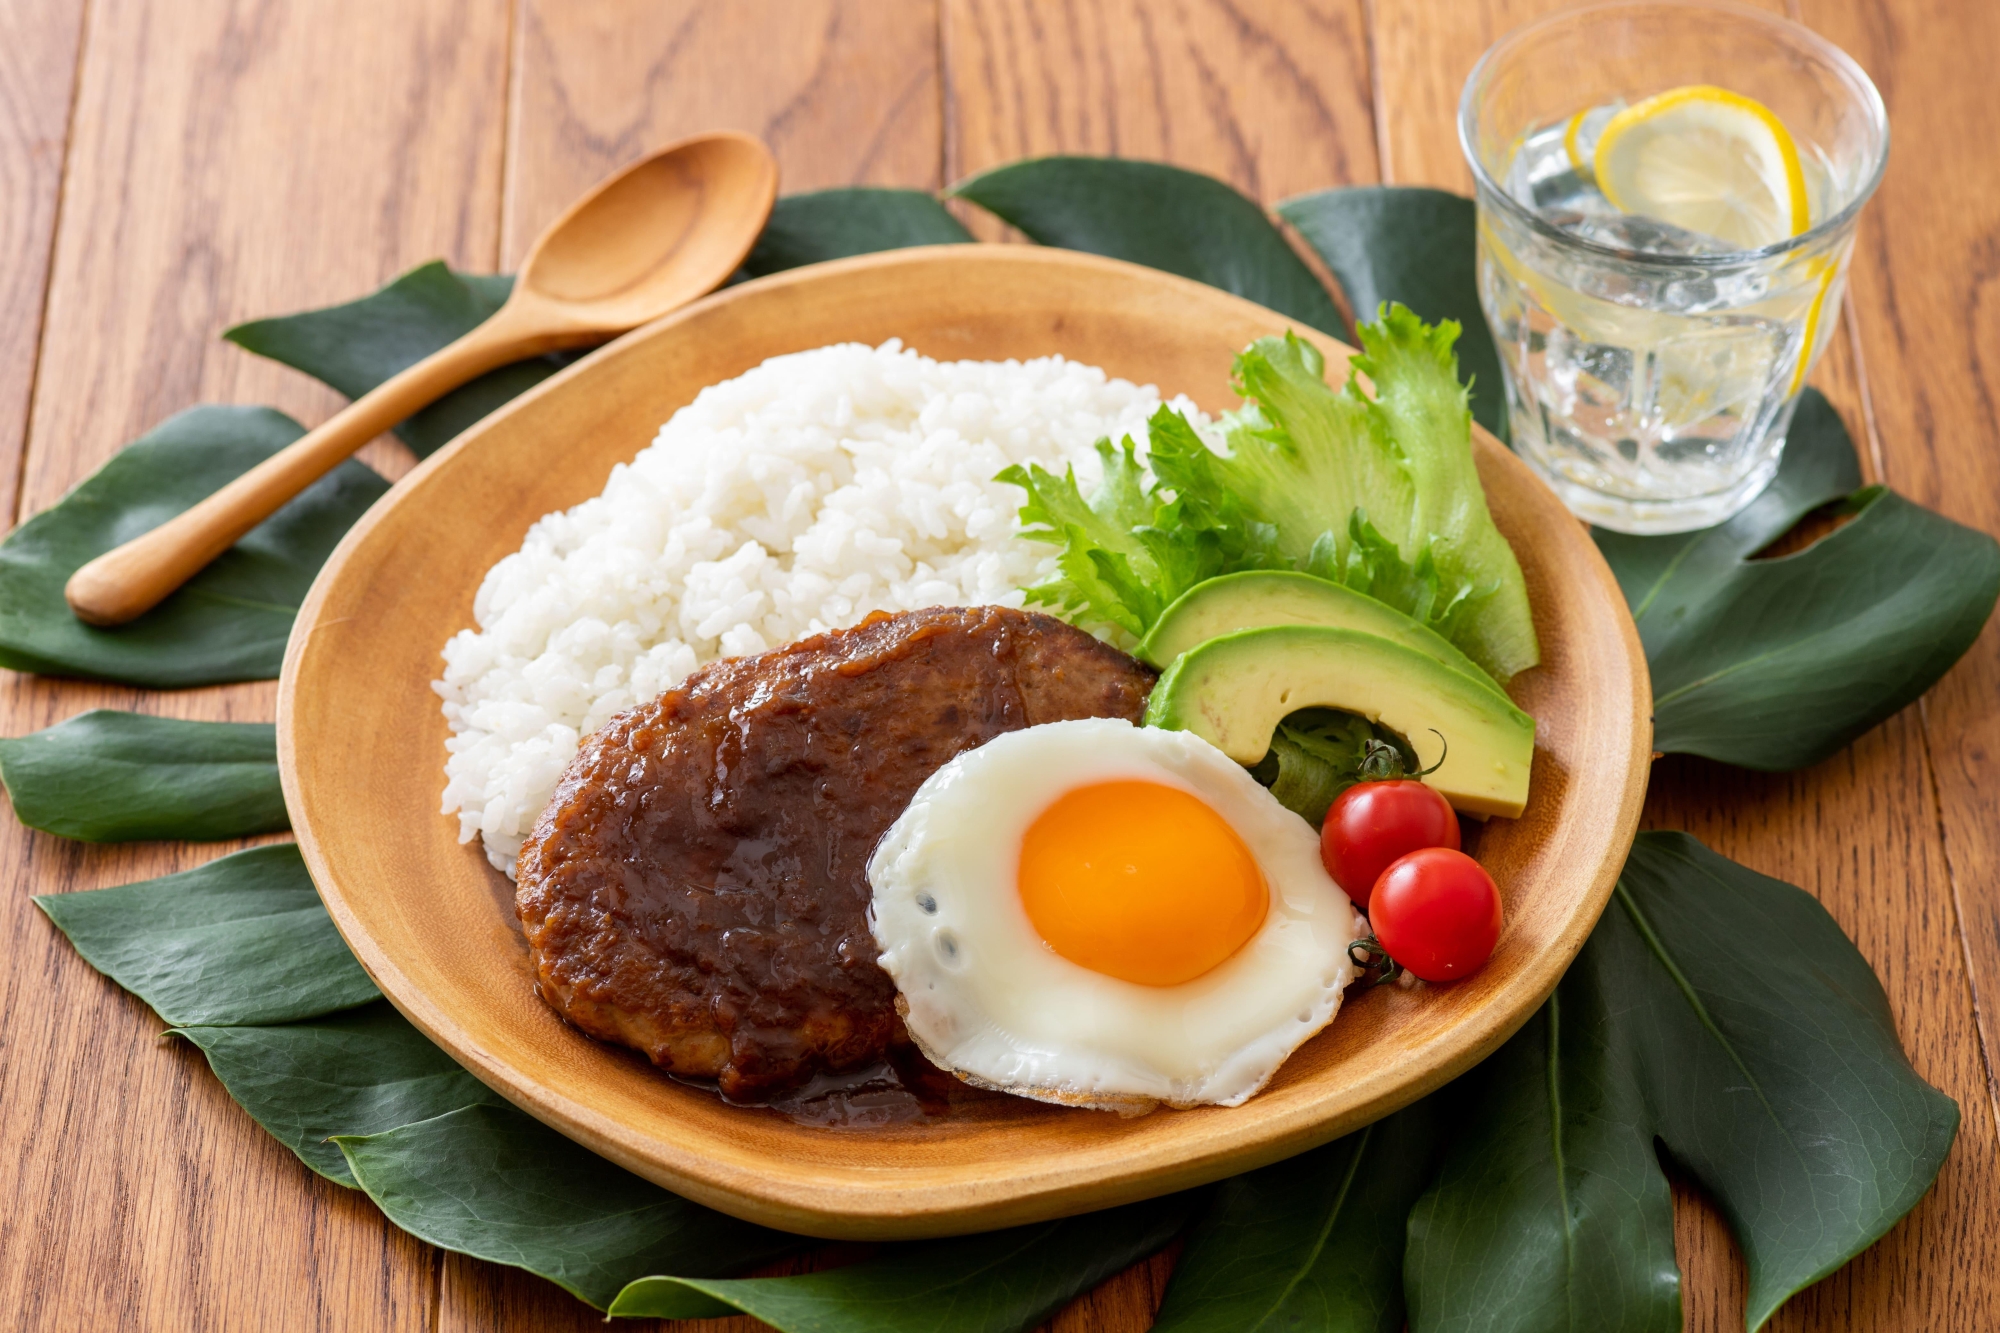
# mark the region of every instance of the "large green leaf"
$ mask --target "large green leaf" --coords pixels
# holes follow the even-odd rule
[[[455,273],[441,261],[432,261],[407,272],[372,295],[341,305],[245,323],[227,330],[224,336],[242,347],[309,374],[354,399],[473,329],[501,307],[511,290],[513,279],[508,275],[472,276]],[[556,372],[571,358],[546,355],[499,368],[442,397],[396,427],[395,433],[421,457],[435,451],[477,420]]]
[[[1327,292],[1259,205],[1213,177],[1160,163],[1103,158],[1056,156],[1023,161],[984,172],[955,185],[949,193],[980,205],[1040,243],[1109,256],[1167,271],[1227,290],[1330,333],[1341,333],[1340,313]]]
[[[269,1026],[194,1026],[173,1030],[200,1047],[229,1093],[254,1119],[314,1171],[349,1187],[357,1183],[332,1135],[371,1135],[476,1104],[500,1105],[500,1098],[427,1039],[384,1000],[312,1020]]]
[[[1446,1094],[1438,1094],[1318,1150],[1224,1182],[1176,1268],[1154,1327],[1156,1333],[1275,1333],[1309,1329],[1332,1333],[1399,1333],[1405,1322],[1402,1269],[1406,1216],[1431,1178],[1448,1115]]]
[[[439,1247],[522,1268],[548,1278],[602,1310],[627,1283],[662,1271],[701,1276],[739,1271],[801,1244],[800,1238],[737,1220],[687,1201],[617,1167],[511,1106],[481,1103],[372,1135],[336,1135],[355,1180],[398,1226]]]
[[[609,1309],[615,1315],[698,1318],[744,1311],[787,1333],[1026,1333],[1077,1295],[1164,1246],[1184,1226],[1200,1195],[1190,1192],[1069,1219],[948,1240],[899,1246],[866,1263],[792,1277],[717,1281],[677,1277],[647,1277],[627,1287]]]
[[[912,189],[842,188],[780,197],[764,230],[744,263],[745,272],[758,276],[819,262],[905,247],[970,242],[973,238],[932,194]]]
[[[2000,547],[1991,538],[1880,489],[1861,490],[1846,501],[1853,520],[1803,551],[1777,559],[1749,559],[1810,509],[1849,494],[1860,478],[1846,429],[1825,399],[1809,388],[1800,402],[1777,480],[1751,507],[1720,527],[1666,537],[1595,534],[1631,604],[1652,669],[1656,747],[1764,770],[1792,769],[1822,760],[1924,693],[1973,643],[2000,593]]]
[[[278,773],[273,724],[197,722],[94,709],[31,735],[0,740],[0,772],[17,817],[32,828],[93,843],[150,839],[218,840],[283,830],[289,825]]]
[[[0,543],[0,666],[46,674],[102,678],[159,689],[276,677],[295,612],[323,561],[352,522],[387,489],[388,482],[357,461],[343,464],[241,540],[151,612],[116,630],[91,627],[75,619],[63,598],[63,585],[79,566],[178,514],[303,434],[297,422],[269,408],[206,406],[181,412],[116,455],[55,505],[32,518]]]
[[[236,853],[187,872],[108,889],[39,896],[34,899],[89,963],[140,997],[171,1025],[274,1023],[323,1015],[378,999],[380,994],[342,940],[323,907],[295,845],[281,844]]]
[[[1503,1049],[1467,1076],[1463,1106],[1476,1110],[1454,1143],[1442,1179],[1411,1215],[1409,1262],[1413,1328],[1551,1333],[1677,1333],[1682,1325],[1679,1272],[1675,1262],[1671,1192],[1654,1156],[1651,1121],[1632,1070],[1631,1032],[1604,1017],[1615,1012],[1629,978],[1604,976],[1605,949],[1594,938],[1557,993]],[[1615,907],[1597,934],[1617,929]]]
[[[1341,286],[1356,321],[1372,319],[1387,302],[1402,302],[1429,324],[1451,319],[1462,327],[1456,347],[1461,377],[1471,382],[1471,405],[1476,421],[1506,439],[1506,408],[1501,366],[1479,303],[1476,270],[1476,210],[1471,198],[1424,187],[1370,186],[1332,189],[1285,200],[1275,208],[1320,256]]]
[[[1669,1194],[1652,1146],[1655,1140],[1716,1199],[1743,1249],[1750,1276],[1745,1326],[1754,1331],[1793,1293],[1829,1274],[1875,1241],[1927,1192],[1957,1132],[1957,1106],[1910,1069],[1877,978],[1825,911],[1804,892],[1726,861],[1683,834],[1643,833],[1636,843],[1610,908],[1542,1014],[1472,1075],[1463,1104],[1479,1113],[1451,1146],[1438,1182],[1412,1212],[1406,1270],[1413,1329],[1623,1332],[1678,1329],[1680,1317]]]

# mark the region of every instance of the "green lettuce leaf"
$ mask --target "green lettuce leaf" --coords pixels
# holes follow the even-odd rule
[[[1250,515],[1272,528],[1276,553],[1291,568],[1305,565],[1324,536],[1334,533],[1336,567],[1346,558],[1346,532],[1357,509],[1400,534],[1411,527],[1417,510],[1413,482],[1396,446],[1358,388],[1336,393],[1324,383],[1325,360],[1316,347],[1291,334],[1257,341],[1239,355],[1234,366],[1238,391],[1249,401],[1245,408],[1222,419],[1227,453],[1213,451],[1190,430],[1153,439],[1149,462],[1160,483],[1179,497],[1190,516],[1205,524],[1221,523],[1231,511]]]
[[[1082,625],[1115,627],[1135,638],[1144,634],[1172,601],[1203,580],[1234,569],[1260,567],[1259,543],[1268,547],[1269,533],[1193,516],[1150,481],[1136,458],[1136,446],[1129,438],[1116,448],[1107,440],[1097,441],[1103,476],[1088,501],[1082,495],[1072,468],[1059,477],[1036,464],[1006,468],[996,479],[1020,486],[1028,495],[1019,513],[1023,536],[1061,546],[1058,576],[1027,590],[1028,602],[1049,606]],[[1195,439],[1184,418],[1162,407],[1150,425],[1155,440],[1179,431]]]
[[[999,476],[1029,492],[1021,511],[1022,535],[1061,546],[1060,577],[1031,591],[1030,597],[1080,622],[1142,635],[1177,596],[1207,577],[1259,568],[1293,568],[1353,586],[1435,629],[1501,682],[1539,659],[1521,568],[1490,517],[1471,452],[1469,415],[1451,354],[1456,325],[1427,326],[1398,305],[1359,329],[1364,349],[1353,365],[1374,383],[1370,395],[1353,375],[1338,392],[1326,385],[1324,356],[1296,335],[1261,339],[1238,356],[1234,373],[1246,407],[1223,418],[1224,451],[1213,449],[1184,418],[1164,407],[1149,421],[1149,455],[1143,469],[1129,440],[1120,451],[1101,441],[1105,479],[1087,502],[1071,476],[1015,467]]]
[[[1493,523],[1470,447],[1470,415],[1466,388],[1459,381],[1453,349],[1461,326],[1448,321],[1427,327],[1406,307],[1389,306],[1376,323],[1357,326],[1363,353],[1353,359],[1352,368],[1367,377],[1375,388],[1371,406],[1385,433],[1399,445],[1414,482],[1416,513],[1407,533],[1389,533],[1407,559],[1417,552],[1433,560],[1445,602],[1431,611],[1431,622],[1470,657],[1494,670],[1500,681],[1540,660],[1524,581],[1513,551]],[[1347,392],[1359,393],[1351,379]]]
[[[1433,627],[1501,682],[1539,659],[1520,566],[1490,518],[1471,452],[1469,415],[1451,354],[1456,325],[1428,327],[1399,305],[1359,329],[1364,349],[1354,366],[1374,383],[1371,396],[1352,375],[1342,390],[1329,389],[1318,349],[1293,335],[1259,340],[1239,355],[1234,369],[1246,407],[1222,419],[1225,452],[1212,449],[1181,417],[1163,409],[1149,425],[1150,486],[1142,487],[1136,463],[1127,463],[1086,506],[1069,478],[1058,506],[1043,480],[1012,470],[1002,476],[1031,490],[1023,515],[1026,535],[1063,545],[1064,585],[1048,591],[1047,600],[1139,633],[1189,584],[1180,580],[1256,568],[1295,568],[1353,586]],[[1171,577],[1136,523],[1164,535],[1184,554]]]
[[[1298,567],[1351,584],[1436,629],[1502,682],[1539,659],[1519,563],[1492,523],[1470,450],[1470,419],[1451,353],[1457,325],[1424,326],[1407,308],[1392,305],[1377,322],[1358,326],[1363,349],[1352,367],[1372,381],[1372,397],[1352,377],[1338,393],[1325,385],[1323,360],[1312,346],[1292,336],[1261,340],[1239,356],[1236,377],[1251,406],[1226,422],[1227,457],[1190,458],[1183,450],[1155,451],[1153,469],[1194,510],[1226,492],[1276,530],[1278,552]]]
[[[1343,584],[1401,610],[1424,626],[1448,638],[1473,604],[1480,590],[1462,582],[1447,588],[1440,577],[1431,545],[1426,545],[1413,563],[1405,559],[1401,551],[1369,521],[1365,511],[1357,509],[1349,521],[1346,547],[1343,554],[1332,531],[1322,535],[1300,568],[1305,572]]]
[[[218,840],[285,830],[289,825],[278,773],[274,725],[267,723],[198,722],[94,709],[31,735],[0,740],[0,772],[17,817],[27,826],[89,843],[150,839]]]
[[[1313,708],[1296,711],[1283,719],[1273,734],[1270,752],[1251,771],[1254,778],[1269,788],[1274,798],[1317,828],[1324,820],[1330,805],[1344,792],[1364,779],[1363,767],[1373,745],[1389,745],[1396,750],[1404,772],[1414,772],[1420,765],[1403,738],[1354,714],[1332,709]]]

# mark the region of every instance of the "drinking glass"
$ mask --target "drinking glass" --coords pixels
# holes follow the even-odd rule
[[[1677,532],[1719,523],[1747,505],[1774,477],[1799,391],[1835,327],[1858,213],[1881,177],[1889,141],[1884,107],[1871,81],[1848,56],[1804,28],[1763,12],[1700,0],[1623,0],[1567,11],[1513,32],[1487,51],[1468,79],[1459,108],[1459,134],[1476,182],[1480,297],[1504,370],[1512,447],[1589,523],[1629,533]],[[1614,112],[1659,92],[1707,84],[1756,100],[1782,120],[1797,145],[1810,211],[1805,232],[1751,250],[1612,207],[1595,186],[1589,159],[1594,137]]]

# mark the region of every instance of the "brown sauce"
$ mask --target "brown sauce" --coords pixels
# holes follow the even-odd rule
[[[1154,677],[1149,668],[1056,619],[995,606],[881,614],[855,628],[704,668],[658,700],[620,715],[585,743],[521,853],[517,901],[542,997],[584,1032],[637,1048],[678,1078],[709,1081],[731,1102],[768,1105],[807,1123],[859,1126],[934,1114],[955,1097],[907,1043],[867,922],[867,859],[921,782],[951,758],[1004,732],[1055,720],[1102,716],[1138,721]]]

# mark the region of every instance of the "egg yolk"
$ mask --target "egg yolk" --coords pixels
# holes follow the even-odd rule
[[[1269,909],[1269,893],[1256,860],[1236,830],[1202,800],[1182,790],[1151,782],[1128,780],[1089,785],[1066,792],[1034,819],[1022,842],[1017,881],[1019,896],[1036,931],[1057,954],[1095,972],[1143,985],[1172,986],[1195,979],[1225,961],[1257,932]]]

